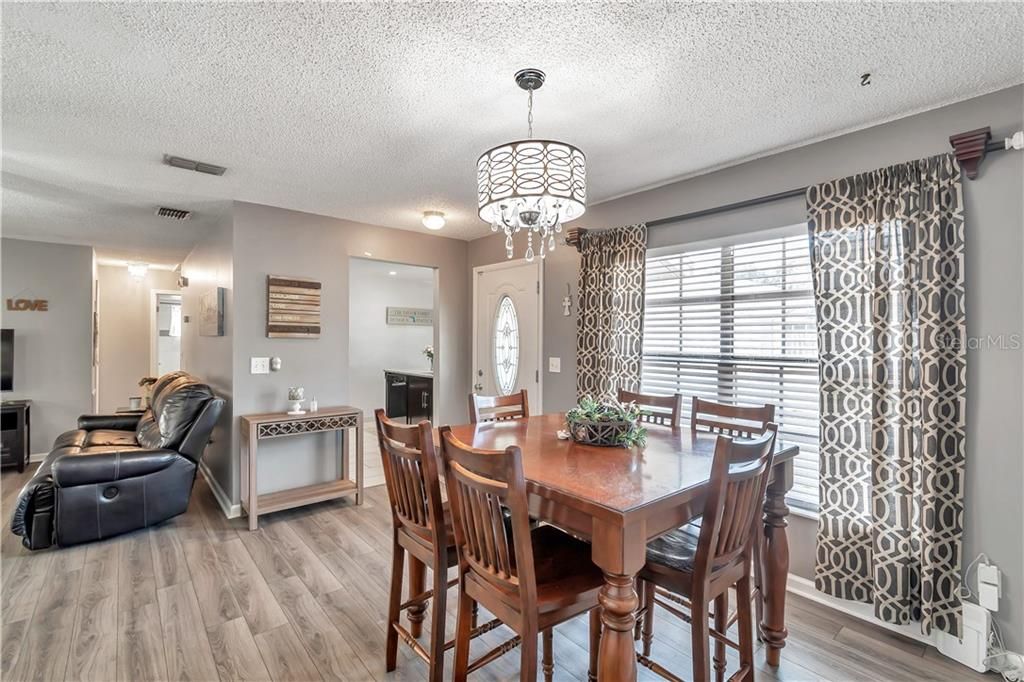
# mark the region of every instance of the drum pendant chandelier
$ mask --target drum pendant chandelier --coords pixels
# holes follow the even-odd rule
[[[514,257],[513,235],[525,230],[527,237],[526,259],[531,262],[535,256],[534,236],[540,241],[537,251],[542,259],[555,247],[555,234],[562,233],[562,224],[583,215],[586,208],[586,160],[584,154],[575,146],[559,141],[533,139],[533,93],[544,84],[545,74],[538,69],[524,69],[515,74],[515,82],[528,93],[528,139],[511,142],[492,148],[480,156],[477,166],[478,194],[478,209],[480,218],[491,225],[491,230],[505,232],[507,259]]]

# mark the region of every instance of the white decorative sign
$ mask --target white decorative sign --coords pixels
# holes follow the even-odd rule
[[[433,310],[420,308],[386,307],[387,319],[387,325],[410,326],[433,326]]]

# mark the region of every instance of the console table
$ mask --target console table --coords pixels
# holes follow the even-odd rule
[[[259,515],[353,495],[357,504],[361,504],[363,495],[363,413],[359,408],[347,406],[325,408],[301,415],[290,415],[285,412],[248,415],[240,417],[241,495],[243,508],[248,514],[249,530],[256,530]],[[257,493],[258,447],[260,441],[334,431],[341,478],[326,482],[262,494]],[[345,445],[345,436],[349,429],[355,429],[355,470],[353,481]]]
[[[16,466],[19,473],[24,472],[30,454],[31,444],[30,428],[31,424],[30,416],[31,400],[26,400],[3,401],[0,416],[2,423],[0,442],[0,466]]]

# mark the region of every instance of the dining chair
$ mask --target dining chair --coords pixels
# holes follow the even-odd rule
[[[767,404],[758,407],[729,405],[702,399],[695,396],[692,398],[691,417],[691,432],[706,431],[725,435],[748,438],[763,433],[768,423],[773,422],[775,417],[775,405]]]
[[[393,546],[385,656],[388,673],[397,667],[397,648],[399,638],[427,663],[429,682],[440,682],[443,678],[444,652],[454,646],[454,640],[445,642],[446,597],[448,589],[456,584],[457,580],[448,581],[447,570],[458,563],[449,507],[442,501],[438,461],[430,422],[423,421],[416,425],[401,424],[388,419],[383,409],[376,409],[375,417],[385,479],[393,520]],[[422,588],[422,567],[430,568],[433,575],[433,589],[409,595],[408,601],[402,602],[404,558],[407,551],[410,556],[410,591]],[[429,648],[425,649],[418,641],[427,601],[431,601],[431,627]],[[477,629],[475,611],[472,615],[473,637],[501,625],[497,618]],[[410,629],[401,626],[400,616],[403,611],[409,611]],[[412,577],[420,571],[420,579]]]
[[[595,680],[598,649],[598,594],[603,584],[603,573],[591,562],[591,546],[547,524],[531,529],[520,447],[514,446],[495,451],[474,449],[455,438],[447,425],[439,430],[458,556],[459,590],[453,680],[463,682],[468,674],[520,646],[520,681],[533,682],[537,679],[537,635],[543,638],[543,678],[549,682],[553,675],[553,626],[590,611],[590,676]],[[471,609],[478,602],[515,632],[516,636],[469,663],[469,650]]]
[[[763,434],[749,440],[734,440],[728,436],[718,435],[701,525],[689,524],[661,536],[648,544],[646,563],[640,574],[645,582],[663,589],[646,591],[641,614],[643,621],[643,653],[636,654],[638,662],[668,680],[681,679],[650,658],[655,605],[690,624],[694,682],[709,681],[709,638],[715,638],[714,672],[717,682],[724,680],[727,645],[739,651],[740,668],[729,680],[752,682],[754,657],[751,569],[765,495],[771,472],[777,429],[775,423],[768,423]],[[736,588],[736,614],[729,615],[729,588]],[[738,621],[738,642],[728,638],[728,629]],[[709,628],[709,605],[714,601],[714,628]]]
[[[530,413],[529,410],[527,390],[525,388],[520,391],[506,396],[484,396],[473,393],[469,394],[469,414],[471,423],[498,421],[528,417]]]
[[[667,426],[674,428],[679,426],[682,414],[682,394],[665,396],[639,393],[618,389],[617,394],[618,402],[623,403],[632,402],[645,409],[641,412],[640,421],[653,424]]]
[[[693,396],[691,406],[691,433],[703,431],[745,438],[749,438],[763,434],[768,424],[774,421],[776,406],[771,404],[765,404],[761,406],[738,406],[719,403]],[[754,559],[754,579],[753,598],[756,610],[757,623],[763,622],[763,582],[762,553],[762,536],[760,532],[755,540]]]

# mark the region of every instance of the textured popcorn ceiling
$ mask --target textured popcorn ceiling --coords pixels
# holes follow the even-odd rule
[[[1024,7],[1021,3],[781,4],[566,3],[552,4],[222,4],[212,3],[3,5],[3,93],[4,235],[94,244],[109,252],[179,260],[227,199],[245,200],[423,232],[420,213],[431,208],[449,213],[449,225],[439,234],[471,239],[488,233],[475,214],[475,160],[489,146],[525,135],[525,95],[513,84],[512,73],[528,65],[546,70],[549,81],[536,97],[536,135],[573,142],[588,155],[590,203],[1023,82]],[[218,178],[161,166],[163,152],[229,166],[228,174]],[[197,211],[192,222],[160,221],[149,214],[159,203]],[[873,72],[871,87],[858,85],[864,71]]]

